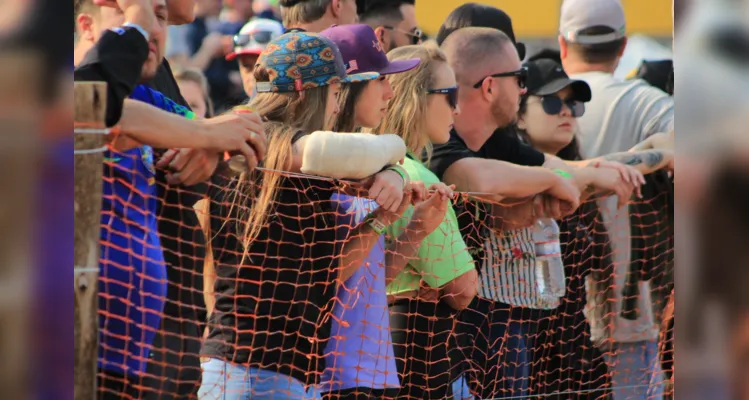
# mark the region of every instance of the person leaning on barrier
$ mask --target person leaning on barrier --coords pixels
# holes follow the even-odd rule
[[[449,354],[455,347],[454,332],[456,314],[467,307],[477,294],[477,274],[473,260],[460,233],[457,218],[450,199],[443,199],[437,228],[418,237],[417,252],[401,259],[399,270],[387,287],[393,343],[402,388],[397,398],[441,399],[458,394],[451,392],[451,381],[455,364]],[[402,46],[387,55],[393,64],[419,58],[421,62],[417,69],[389,77],[395,94],[385,119],[374,131],[380,133],[397,132],[407,144],[409,153],[404,165],[410,179],[421,180],[428,185],[443,184],[428,168],[432,146],[448,142],[454,116],[460,113],[454,72],[448,64],[444,54],[433,42],[422,45]],[[390,237],[413,233],[406,226],[408,219],[404,218],[387,229]],[[422,288],[438,293],[437,299],[424,298]],[[420,217],[409,210],[405,214],[414,224]]]
[[[535,394],[550,394],[557,392],[600,389],[606,386],[607,372],[600,353],[587,338],[585,315],[596,313],[599,319],[609,319],[614,313],[611,302],[601,301],[602,306],[585,309],[586,287],[590,296],[600,299],[611,299],[614,288],[613,264],[607,231],[596,201],[587,201],[572,216],[558,222],[561,234],[560,239],[567,289],[557,308],[536,310],[533,318],[538,324],[538,335],[534,338],[533,377],[540,377]],[[537,149],[565,160],[583,160],[577,138],[577,119],[585,114],[585,104],[591,100],[589,86],[583,81],[569,79],[558,63],[550,59],[541,59],[525,64],[529,71],[527,83],[528,91],[522,98],[517,123],[518,132],[525,142]],[[673,165],[673,151],[650,149],[605,155],[606,159],[625,163],[645,174]],[[590,382],[583,383],[563,379],[562,373],[590,374]],[[611,193],[601,193],[597,198],[602,198]],[[656,136],[651,136],[656,143]]]
[[[114,128],[110,134],[116,146],[121,149],[136,147],[141,142],[159,148],[181,147],[203,148],[218,151],[239,151],[246,156],[249,168],[254,168],[264,152],[265,141],[261,119],[254,113],[237,113],[203,121],[193,121],[163,111],[150,105],[127,98],[141,79],[142,75],[149,76],[149,72],[144,73],[143,68],[152,68],[152,77],[157,67],[147,65],[149,54],[149,43],[146,39],[156,23],[156,17],[149,0],[120,0],[125,18],[125,22],[122,27],[106,30],[94,40],[95,23],[91,17],[77,22],[78,26],[85,25],[89,27],[89,33],[80,32],[77,46],[82,49],[75,54],[76,62],[74,77],[76,82],[101,81],[108,83],[107,98],[106,127]],[[77,4],[76,19],[81,19],[83,11],[100,12],[93,4],[83,0]],[[165,13],[166,6],[159,8]],[[86,44],[93,42],[93,47]]]
[[[211,235],[216,277],[214,288],[215,305],[210,315],[202,355],[210,359],[203,363],[203,378],[198,398],[306,399],[306,385],[316,384],[322,371],[325,345],[329,339],[336,288],[356,272],[377,242],[387,221],[382,214],[399,210],[408,183],[395,164],[405,156],[405,147],[399,137],[329,132],[339,111],[337,101],[341,83],[372,81],[380,76],[375,71],[348,75],[338,47],[326,37],[305,32],[291,32],[278,37],[265,48],[255,69],[257,96],[248,104],[264,117],[269,143],[266,171],[220,180],[211,194]],[[332,196],[339,193],[339,186],[331,178],[364,178],[371,176],[363,186],[380,207],[355,226],[337,225],[335,218],[339,212]],[[299,176],[299,172],[322,177]],[[291,75],[291,71],[300,71],[296,78]]]
[[[385,239],[392,233],[387,230],[381,233],[377,245],[373,247],[364,263],[337,290],[338,302],[334,305],[331,338],[326,345],[325,369],[319,386],[324,399],[395,398],[399,392],[398,370],[394,347],[390,340],[382,340],[391,336],[390,317],[388,311],[387,283],[405,267],[405,261],[415,255],[421,241],[435,229],[442,220],[452,191],[444,184],[436,183],[429,185],[434,194],[428,194],[425,184],[414,179],[398,211],[381,215],[383,226],[407,225],[394,241]],[[381,123],[393,94],[388,77],[406,74],[421,63],[418,58],[390,62],[382,48],[371,45],[377,40],[373,29],[364,23],[330,27],[319,34],[330,39],[339,47],[344,61],[352,72],[375,72],[381,75],[372,81],[343,84],[338,101],[340,110],[334,128],[336,132],[346,133],[355,132],[363,128],[375,128]],[[353,225],[359,223],[378,206],[373,200],[336,193],[335,198],[346,213],[339,213],[335,221],[340,225]],[[413,211],[409,210],[413,202]]]
[[[154,162],[152,148],[147,144],[155,142],[147,136],[142,144],[127,137],[116,136],[105,154],[105,178],[102,212],[102,244],[99,319],[102,346],[99,350],[100,396],[104,398],[117,398],[123,394],[140,398],[139,387],[146,368],[146,362],[155,332],[160,326],[166,291],[166,272],[161,244],[156,233],[156,217],[157,211]],[[150,104],[181,117],[193,117],[191,112],[143,84],[154,76],[161,61],[159,56],[166,23],[166,6],[163,0],[153,0],[135,5],[123,1],[125,9],[123,14],[112,8],[100,8],[90,3],[79,4],[75,14],[80,39],[76,45],[76,60],[82,60],[83,67],[79,71],[107,73],[106,63],[116,61],[123,51],[114,47],[117,37],[108,42],[106,36],[110,33],[121,36],[132,33],[133,45],[145,46],[143,38],[150,38],[147,56],[142,51],[129,59],[142,62],[132,66],[139,74],[134,83],[140,83],[127,93],[131,99]],[[149,25],[147,10],[157,17],[157,23]],[[139,25],[133,26],[126,21],[134,19],[145,24],[148,30]],[[171,137],[180,137],[173,131],[168,131]],[[134,82],[122,80],[126,87]],[[139,288],[134,292],[127,284]]]
[[[520,63],[516,45],[510,37],[498,29],[469,27],[457,29],[448,35],[442,45],[450,64],[456,72],[462,113],[455,118],[455,125],[448,143],[435,147],[430,168],[447,183],[455,183],[460,191],[494,193],[499,188],[510,197],[518,199],[513,205],[501,206],[472,201],[456,205],[462,209],[459,219],[468,245],[473,251],[480,275],[480,294],[468,312],[460,314],[468,331],[484,325],[489,344],[467,339],[479,332],[465,332],[465,346],[472,347],[478,345],[491,346],[477,353],[497,357],[501,354],[518,358],[503,363],[502,380],[489,376],[498,373],[496,363],[488,361],[484,369],[484,397],[498,396],[496,385],[501,382],[510,382],[515,396],[520,396],[528,390],[527,382],[529,365],[526,341],[533,337],[532,325],[521,323],[523,308],[543,308],[553,306],[554,300],[540,296],[530,275],[535,262],[534,240],[531,228],[539,218],[560,218],[570,213],[596,189],[614,190],[628,197],[642,177],[637,171],[620,163],[601,161],[566,162],[552,155],[544,154],[523,143],[513,131],[528,72]],[[566,204],[550,193],[542,173],[557,175],[557,184],[573,185],[574,202]],[[509,177],[520,177],[500,170],[509,166],[540,175],[515,182]],[[510,332],[516,351],[500,353],[506,332]],[[505,253],[517,249],[529,256],[521,258]]]
[[[627,209],[620,209],[614,204],[618,199],[612,197],[602,201],[601,210],[609,231],[622,232],[611,240],[615,262],[615,286],[623,290],[614,291],[616,311],[611,323],[589,318],[593,340],[608,347],[604,357],[609,367],[615,400],[627,399],[661,398],[663,393],[661,369],[656,359],[659,328],[658,317],[672,286],[673,244],[672,215],[673,207],[669,205],[673,185],[665,172],[660,171],[647,177],[643,192],[644,201],[631,202]],[[615,152],[627,151],[655,133],[674,131],[674,99],[663,91],[648,84],[643,80],[626,80],[615,77],[614,73],[627,46],[626,14],[619,0],[565,0],[561,5],[558,37],[562,66],[570,78],[587,82],[591,89],[592,99],[586,106],[586,114],[577,119],[579,127],[578,138],[584,157],[597,157]]]

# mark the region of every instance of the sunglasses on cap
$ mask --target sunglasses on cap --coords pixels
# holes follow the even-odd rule
[[[517,79],[518,87],[522,89],[526,87],[526,81],[528,73],[528,68],[524,66],[519,69],[515,71],[494,74],[484,77],[472,86],[477,89],[480,88],[484,81],[485,80],[490,77],[494,78],[509,77],[516,77]]]
[[[416,45],[421,44],[426,38],[422,30],[418,28],[414,28],[410,31],[404,31],[391,26],[384,25],[383,28],[394,31],[402,33],[410,37],[411,41],[411,44]]]
[[[262,45],[266,45],[272,40],[273,32],[269,31],[258,31],[252,33],[242,34],[238,34],[233,37],[233,42],[235,47],[243,47],[247,45],[254,39],[255,42]]]
[[[458,100],[458,88],[456,85],[455,87],[432,89],[427,90],[427,94],[444,94],[446,95],[449,106],[453,109],[457,108]]]
[[[543,111],[548,115],[558,115],[562,110],[565,105],[570,109],[572,117],[577,118],[583,116],[585,109],[585,103],[577,100],[568,99],[564,100],[557,96],[553,95],[548,95],[546,96],[541,96],[540,99]]]

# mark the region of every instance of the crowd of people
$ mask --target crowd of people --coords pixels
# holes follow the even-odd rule
[[[619,0],[564,0],[560,12],[558,49],[526,57],[526,47],[516,40],[510,15],[494,7],[469,2],[451,11],[434,39],[427,38],[416,23],[414,0],[281,0],[277,3],[241,0],[76,0],[75,81],[103,81],[108,83],[106,123],[112,133],[103,168],[99,286],[98,397],[104,399],[414,399],[575,398],[660,399],[669,396],[671,320],[663,317],[673,296],[673,99],[667,85],[640,79],[621,80],[612,75],[627,44],[625,13]]]

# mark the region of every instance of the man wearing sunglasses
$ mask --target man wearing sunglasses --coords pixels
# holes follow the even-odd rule
[[[254,19],[243,26],[239,33],[233,37],[234,51],[227,55],[226,59],[230,61],[236,59],[238,63],[244,90],[248,97],[252,97],[255,84],[254,73],[253,75],[254,67],[260,55],[270,41],[285,33],[283,27],[278,21],[267,19]]]
[[[460,191],[502,194],[507,197],[544,199],[542,212],[530,201],[517,201],[514,207],[495,207],[473,201],[455,205],[462,208],[459,218],[461,229],[478,265],[481,278],[480,295],[469,308],[473,311],[461,315],[462,329],[458,338],[465,351],[475,350],[471,357],[480,368],[472,381],[481,383],[481,398],[528,395],[531,359],[529,351],[533,334],[529,325],[513,322],[529,318],[518,307],[543,308],[542,301],[529,286],[533,280],[527,278],[530,264],[516,263],[510,258],[500,256],[505,249],[533,248],[529,233],[503,238],[502,231],[526,229],[540,216],[557,219],[572,213],[579,204],[581,183],[574,172],[577,166],[568,165],[553,155],[547,155],[523,144],[512,129],[516,122],[522,96],[526,93],[527,69],[521,65],[516,45],[511,37],[496,28],[463,27],[452,32],[442,44],[450,66],[454,69],[459,88],[458,102],[462,112],[455,117],[455,125],[449,143],[434,147],[430,167],[446,184],[455,184]],[[511,277],[511,286],[523,289],[515,290],[499,283],[498,275]],[[549,172],[565,179],[557,181],[545,181]],[[506,342],[501,339],[507,335],[514,338]],[[506,274],[501,271],[523,271]],[[499,373],[502,379],[490,376]],[[478,338],[488,338],[488,342],[483,342]],[[511,350],[502,354],[501,348]],[[496,360],[501,353],[505,359]]]
[[[360,21],[372,27],[383,49],[387,52],[396,48],[408,45],[420,44],[424,39],[424,34],[418,27],[415,14],[415,0],[370,0],[361,3],[367,3],[360,6]]]

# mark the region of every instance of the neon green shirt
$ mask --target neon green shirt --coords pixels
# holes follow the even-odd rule
[[[417,254],[418,259],[410,261],[387,287],[387,294],[396,294],[412,290],[418,289],[421,278],[430,286],[435,288],[440,287],[467,272],[475,268],[473,259],[469,252],[460,232],[455,212],[450,204],[444,219],[437,229],[427,236],[421,244]],[[421,163],[407,157],[403,166],[412,181],[422,181],[428,187],[433,184],[440,182],[436,175],[429,170]],[[397,238],[403,231],[411,220],[415,209],[411,206],[398,221],[387,228],[388,238]]]

